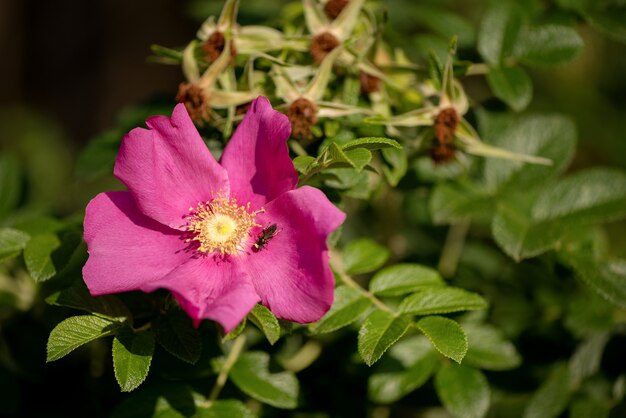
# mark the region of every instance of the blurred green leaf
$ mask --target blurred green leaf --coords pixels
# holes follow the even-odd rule
[[[202,346],[199,332],[193,325],[192,321],[186,313],[179,309],[171,309],[164,314],[157,317],[153,322],[153,328],[157,342],[167,351],[171,354],[184,361],[191,364],[195,364],[200,357]]]
[[[352,275],[368,273],[376,270],[382,266],[387,260],[389,256],[389,250],[372,240],[365,238],[351,241],[345,248],[343,254],[343,265],[347,273]]]
[[[515,46],[515,56],[524,63],[537,66],[552,65],[562,64],[573,59],[581,52],[584,45],[582,39],[575,29],[567,26],[555,25],[545,25],[543,26],[526,28],[520,32],[517,43]]]
[[[623,3],[620,7],[610,7],[604,10],[600,9],[588,9],[583,12],[583,15],[592,26],[603,33],[610,38],[622,42],[626,42],[626,8]],[[590,2],[593,4],[596,2]]]
[[[604,403],[598,400],[590,398],[584,398],[572,401],[570,408],[569,418],[608,418],[610,413],[610,408]]]
[[[388,312],[380,310],[376,310],[367,316],[360,329],[358,337],[358,350],[361,357],[369,367],[381,358],[384,352],[403,336],[406,332],[411,324],[410,318],[403,316],[396,316]]]
[[[19,163],[17,159],[10,154],[0,155],[0,219],[2,219],[14,209],[15,209],[19,201],[21,194],[21,171]]]
[[[571,395],[569,370],[565,365],[559,365],[553,369],[548,378],[544,381],[539,389],[533,395],[526,407],[523,418],[551,418],[559,416],[567,406]]]
[[[84,284],[81,283],[54,293],[47,298],[46,302],[52,305],[63,306],[86,311],[98,316],[104,317],[109,319],[122,321],[127,319],[131,319],[132,315],[127,307],[114,295],[106,295],[95,297],[90,295],[89,291]]]
[[[24,249],[24,258],[28,271],[35,281],[40,282],[48,280],[56,274],[57,270],[52,258],[52,253],[56,250],[61,247],[61,242],[57,236],[53,234],[43,234],[34,236],[29,240]]]
[[[406,153],[404,150],[393,148],[386,148],[381,151],[382,156],[387,163],[388,164],[383,166],[383,172],[389,184],[393,187],[395,187],[405,175],[408,169],[408,161]]]
[[[147,377],[150,367],[154,350],[155,340],[154,332],[148,330],[136,332],[128,328],[122,328],[114,338],[112,351],[115,376],[122,392],[129,392],[137,388]]]
[[[272,346],[280,337],[281,331],[280,325],[276,317],[272,314],[270,310],[261,304],[257,304],[251,311],[248,316],[248,317],[264,334]]]
[[[296,407],[299,389],[299,384],[297,378],[293,373],[286,371],[275,373],[269,372],[269,362],[270,358],[268,354],[263,352],[248,352],[241,355],[231,370],[229,377],[236,386],[248,395],[262,402],[279,408],[292,409]],[[214,360],[214,365],[218,370],[223,366],[224,358],[219,358]]]
[[[494,204],[493,199],[477,186],[463,182],[451,183],[453,182],[442,182],[435,185],[431,192],[431,196],[429,202],[429,207],[434,224],[448,224],[453,223],[470,218],[482,216],[487,216],[494,211]]]
[[[452,363],[447,363],[441,367],[435,377],[435,387],[438,396],[445,407],[453,417],[466,418],[481,418],[487,415],[490,404],[490,389],[486,378],[480,371],[469,367]]]
[[[449,287],[433,287],[423,289],[403,299],[399,306],[400,312],[412,315],[421,315],[440,314],[471,310],[485,309],[489,306],[486,301],[479,295],[459,288]]]
[[[609,340],[609,335],[606,333],[599,333],[591,336],[578,345],[574,353],[570,358],[568,366],[570,374],[570,378],[572,382],[577,385],[581,384],[583,380],[593,375],[599,370],[602,357],[605,347]]]
[[[255,416],[245,405],[245,404],[238,400],[229,399],[227,400],[218,400],[213,402],[209,408],[198,408],[192,418],[255,418]]]
[[[335,289],[335,299],[331,308],[319,321],[310,325],[311,332],[318,334],[326,333],[334,331],[344,327],[354,322],[370,308],[372,302],[364,296],[357,290],[342,284]]]
[[[78,177],[93,178],[112,173],[118,150],[120,146],[123,135],[123,131],[115,129],[105,132],[92,139],[82,151],[79,156],[76,169]]]
[[[501,331],[489,325],[464,325],[463,328],[467,336],[469,347],[463,364],[483,369],[496,371],[513,369],[519,366],[522,360],[515,347],[510,341],[506,340]]]
[[[47,362],[55,361],[63,357],[78,347],[96,339],[112,335],[122,327],[122,323],[95,316],[87,315],[82,316],[76,316],[68,318],[59,323],[51,332],[47,344]]]
[[[522,22],[522,12],[514,1],[494,1],[491,2],[482,19],[479,30],[477,44],[478,51],[485,60],[491,65],[498,66],[506,58],[512,54]]]
[[[18,230],[10,228],[0,228],[0,261],[18,256],[26,246],[30,238],[28,234]]]
[[[417,291],[425,287],[436,286],[443,286],[444,283],[438,271],[422,265],[405,263],[391,266],[383,269],[374,275],[369,285],[369,290],[373,293],[380,296],[399,296]]]
[[[425,334],[430,340],[435,348],[443,355],[459,363],[464,359],[468,349],[468,340],[462,328],[456,321],[440,316],[430,316],[420,319],[416,324],[417,328]]]
[[[497,67],[490,69],[487,75],[487,81],[495,96],[502,100],[514,110],[518,112],[526,108],[532,99],[533,89],[532,81],[523,69],[519,67]]]

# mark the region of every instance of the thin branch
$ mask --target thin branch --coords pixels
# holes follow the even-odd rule
[[[217,399],[227,380],[230,371],[236,362],[243,350],[246,340],[245,334],[241,334],[234,342],[232,348],[227,357],[207,400],[205,404],[206,407],[210,406]]]

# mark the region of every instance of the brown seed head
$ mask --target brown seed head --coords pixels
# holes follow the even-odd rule
[[[444,109],[437,115],[434,125],[435,136],[440,144],[451,144],[454,134],[459,123],[460,119],[455,109],[451,107]]]
[[[291,123],[292,129],[291,135],[294,138],[301,141],[310,141],[314,138],[311,129],[318,122],[317,113],[317,106],[312,102],[304,98],[298,98],[289,105],[286,114]]]
[[[432,161],[437,165],[444,164],[448,162],[455,157],[456,148],[451,144],[446,144],[436,143],[434,147],[430,151]]]
[[[361,90],[364,94],[368,94],[380,91],[380,79],[361,70],[359,76],[360,82]]]
[[[225,38],[222,32],[218,31],[214,31],[203,44],[202,47],[203,51],[208,62],[211,63],[215,61],[220,56],[224,49],[225,45]],[[231,65],[234,61],[234,57],[236,56],[236,49],[233,41],[231,40],[230,44],[231,60]]]
[[[334,49],[340,45],[340,42],[335,36],[328,32],[324,32],[317,35],[312,39],[310,46],[309,51],[312,57],[317,64],[321,63],[326,56]]]
[[[210,118],[210,106],[207,94],[202,88],[193,83],[186,83],[184,82],[179,85],[179,89],[176,98],[179,103],[184,103],[189,114],[193,121],[197,123],[202,123]]]
[[[336,19],[338,15],[339,15],[349,2],[349,0],[328,0],[324,7],[324,11],[327,17],[332,20]]]

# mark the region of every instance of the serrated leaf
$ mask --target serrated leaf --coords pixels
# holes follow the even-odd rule
[[[235,339],[243,333],[246,327],[247,323],[247,317],[246,317],[237,325],[229,332],[223,336],[222,341],[223,342],[231,341]]]
[[[95,316],[86,315],[70,317],[60,323],[51,331],[47,345],[47,362],[55,361],[63,357],[78,347],[96,339],[112,335],[124,325],[122,323]]]
[[[482,418],[487,414],[490,404],[490,389],[486,378],[480,371],[469,367],[452,363],[446,363],[438,372],[435,377],[435,387],[438,396],[444,406],[453,417],[466,418]]]
[[[391,347],[388,353],[388,357],[400,362],[403,368],[398,371],[379,372],[371,375],[368,381],[368,396],[372,401],[385,404],[394,402],[423,385],[432,375],[440,364],[438,356],[427,339],[422,336],[406,338]]]
[[[578,172],[555,182],[551,187],[545,189],[537,198],[532,210],[532,218],[539,221],[545,221],[558,219],[588,223],[607,220],[614,220],[626,216],[626,173],[620,170],[614,169],[594,168]]]
[[[335,288],[335,300],[330,310],[317,322],[310,325],[311,332],[318,334],[331,332],[347,326],[355,321],[371,307],[372,302],[359,291],[348,286],[343,285]]]
[[[372,154],[368,149],[362,148],[355,148],[350,150],[345,151],[345,156],[349,159],[351,163],[359,172],[369,164],[372,158]]]
[[[456,321],[439,316],[429,316],[419,320],[416,324],[417,328],[425,334],[430,340],[435,348],[443,355],[460,364],[468,350],[468,340],[462,328]]]
[[[533,89],[532,81],[523,69],[519,67],[499,67],[490,69],[487,78],[489,85],[495,96],[502,100],[514,110],[518,112],[526,108],[532,99]]]
[[[513,190],[524,189],[544,182],[565,169],[573,157],[576,141],[576,128],[570,119],[558,115],[548,116],[531,115],[521,118],[512,124],[493,139],[492,145],[517,153],[544,157],[553,161],[553,165],[549,166],[526,164],[520,161],[513,161],[497,159],[489,159],[485,161],[484,175],[486,187],[493,192],[500,190],[506,187]]]
[[[412,315],[421,315],[440,314],[471,310],[485,309],[489,306],[486,301],[479,295],[459,288],[449,287],[433,287],[423,289],[403,299],[399,306],[400,312]]]
[[[361,357],[369,367],[381,358],[384,352],[403,336],[406,332],[411,324],[411,320],[405,316],[396,316],[388,312],[380,310],[376,310],[367,316],[360,329],[358,337],[358,350]]]
[[[429,267],[416,264],[405,263],[391,266],[383,269],[374,275],[369,285],[369,290],[373,293],[380,296],[399,296],[417,291],[425,287],[438,286],[442,286],[445,284],[438,271]]]
[[[191,364],[195,364],[198,360],[201,354],[202,346],[200,335],[187,314],[181,310],[173,309],[155,319],[153,326],[156,340],[166,351],[184,361]]]
[[[306,155],[308,156],[299,156],[295,158],[294,157],[293,163],[295,168],[298,172],[302,174],[306,174],[308,172],[309,168],[316,160],[316,158]]]
[[[584,44],[582,39],[575,29],[567,26],[557,25],[545,25],[540,27],[528,28],[520,32],[514,52],[518,59],[526,64],[540,66],[561,64],[569,61],[576,57],[582,50]]]
[[[281,331],[280,325],[277,319],[268,308],[258,303],[252,310],[248,316],[248,317],[264,334],[272,346],[280,337]]]
[[[389,138],[377,137],[367,137],[363,138],[360,138],[349,141],[342,146],[343,151],[348,151],[352,149],[362,148],[370,150],[370,151],[388,148],[392,148],[401,149],[402,147],[397,141]]]
[[[461,183],[438,183],[432,190],[429,202],[429,207],[433,221],[437,224],[449,224],[475,217],[487,216],[494,211],[494,203],[492,198],[483,190],[474,185]]]
[[[192,418],[255,418],[255,415],[246,407],[244,403],[238,400],[229,399],[227,400],[218,400],[213,402],[209,408],[198,408]]]
[[[0,228],[0,261],[14,257],[20,254],[27,244],[30,238],[28,234],[18,230],[10,228]]]
[[[365,238],[352,241],[348,244],[344,250],[343,255],[343,264],[345,269],[348,274],[362,274],[371,272],[379,268],[385,263],[389,256],[389,250],[372,240]]]
[[[229,377],[236,386],[248,395],[262,402],[279,408],[292,409],[297,406],[297,400],[299,389],[299,383],[295,375],[289,371],[285,371],[277,373],[270,373],[269,368],[269,362],[270,358],[268,354],[263,352],[248,352],[241,355],[231,370]],[[218,370],[223,366],[224,358],[219,358],[214,360],[214,364]]]
[[[492,65],[499,65],[506,58],[512,54],[521,25],[521,18],[522,14],[518,6],[513,2],[497,1],[491,3],[484,15],[480,25],[477,42],[478,51],[485,60]]]
[[[155,340],[154,332],[148,330],[144,331],[136,332],[128,328],[123,328],[114,338],[112,351],[115,376],[122,392],[128,392],[137,388],[146,378],[148,374],[154,350]]]
[[[29,240],[24,249],[24,258],[26,266],[31,276],[37,282],[41,282],[49,279],[57,273],[52,257],[52,253],[61,246],[61,242],[57,236],[53,234],[41,234],[33,237]]]
[[[110,319],[123,321],[123,320],[132,318],[132,315],[127,307],[115,295],[106,295],[95,297],[91,296],[88,289],[82,284],[74,285],[61,291],[55,293],[46,298],[46,302],[52,305],[61,306],[87,311],[95,315]]]
[[[565,365],[559,365],[553,369],[548,378],[544,381],[539,389],[533,395],[526,407],[523,418],[551,418],[559,416],[567,406],[571,395],[569,370]]]
[[[491,326],[487,325],[464,325],[463,328],[468,339],[469,347],[463,363],[472,366],[483,369],[496,371],[513,369],[519,366],[521,362],[521,358],[514,345],[503,336],[502,332]]]

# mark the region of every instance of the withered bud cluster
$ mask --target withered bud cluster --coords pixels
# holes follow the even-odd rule
[[[178,92],[175,100],[180,103],[184,103],[187,110],[190,116],[195,123],[201,124],[209,119],[210,115],[210,109],[209,98],[204,89],[193,83],[187,83],[183,82],[179,86]]]
[[[367,94],[378,92],[380,89],[380,82],[381,80],[377,77],[367,73],[361,70],[359,76],[361,91],[362,93]]]
[[[349,2],[349,0],[328,0],[324,6],[324,11],[327,17],[332,20],[336,19],[337,17],[347,5]]]
[[[298,98],[290,104],[286,112],[287,117],[291,123],[292,129],[292,137],[300,141],[311,141],[313,137],[311,128],[318,122],[317,113],[317,105],[306,98]]]
[[[434,127],[435,133],[435,145],[431,152],[431,159],[437,164],[442,164],[447,162],[454,157],[456,149],[453,143],[454,135],[460,121],[459,115],[454,108],[450,107],[440,112],[435,119]]]
[[[316,63],[320,64],[329,53],[340,45],[340,42],[335,36],[328,32],[324,32],[315,36],[312,40],[309,49],[309,51],[313,59]]]
[[[208,62],[211,63],[215,61],[220,56],[224,49],[226,42],[225,38],[223,33],[219,31],[214,31],[203,44],[202,49]],[[231,39],[230,43],[231,63],[233,63],[236,55],[236,48],[233,41]]]

